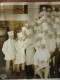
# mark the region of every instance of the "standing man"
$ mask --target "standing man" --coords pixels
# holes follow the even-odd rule
[[[4,55],[5,55],[5,58],[4,58],[6,61],[6,71],[9,72],[10,70],[10,63],[12,59],[13,62],[13,72],[15,69],[14,61],[15,57],[15,52],[16,54],[15,47],[15,40],[13,39],[14,37],[14,32],[13,31],[9,31],[8,33],[9,39],[8,40],[4,42],[2,50]]]

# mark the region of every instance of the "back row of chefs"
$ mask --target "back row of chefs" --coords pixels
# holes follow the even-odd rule
[[[55,52],[56,48],[58,48],[60,53],[60,26],[59,27],[60,23],[60,19],[57,15],[53,15],[52,13],[52,18],[49,11],[49,14],[46,14],[45,7],[44,7],[42,12],[40,13],[39,14],[37,18],[35,18],[35,22],[29,23],[31,24],[26,23],[24,27],[22,27],[22,31],[18,33],[17,34],[17,41],[16,41],[13,39],[14,35],[13,31],[8,32],[9,38],[8,40],[4,42],[2,50],[5,56],[6,64],[6,70],[9,71],[10,67],[10,62],[12,59],[13,63],[13,72],[15,69],[18,73],[20,70],[20,64],[22,64],[21,67],[22,65],[22,70],[24,70],[25,66],[25,62],[27,66],[30,65],[35,65],[35,67],[38,65],[40,70],[44,68],[45,68],[45,72],[43,73],[45,73],[44,77],[46,78],[48,77],[49,69],[49,62],[52,60],[50,59],[54,52]],[[55,59],[57,59],[56,56],[58,55],[59,58],[60,55],[58,54],[56,52]],[[43,78],[42,74],[40,74],[40,77]],[[59,59],[57,63],[59,64]],[[54,60],[56,61],[58,60]],[[15,65],[16,64],[18,65]]]

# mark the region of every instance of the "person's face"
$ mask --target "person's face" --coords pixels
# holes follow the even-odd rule
[[[44,8],[43,11],[46,11],[46,8]]]
[[[14,34],[13,36],[9,36],[10,39],[13,39],[14,38]]]

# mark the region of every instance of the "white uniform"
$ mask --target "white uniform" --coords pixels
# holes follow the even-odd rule
[[[40,67],[40,69],[48,66],[48,63],[47,62],[50,57],[50,54],[48,48],[45,48],[43,49],[39,47],[40,48],[36,48],[36,52],[34,58],[34,65],[39,65]],[[37,45],[39,45],[38,43]],[[43,61],[43,62],[42,63],[42,61]]]
[[[47,14],[46,10],[43,10],[43,11],[39,13],[39,17],[44,16],[42,15],[47,15]]]
[[[19,41],[19,40],[15,43],[16,53],[16,57],[15,64],[20,64],[25,63],[25,46],[24,48],[25,44],[24,41]]]
[[[40,67],[40,69],[45,67],[49,65],[48,64],[47,62],[50,57],[50,53],[49,53],[48,49],[37,49],[37,50],[34,57],[34,65],[39,65]],[[43,63],[41,62],[44,61]]]
[[[35,53],[33,44],[34,38],[32,36],[31,38],[27,38],[25,41],[26,47],[26,65],[32,65],[34,60],[34,53]]]
[[[12,39],[11,41],[10,37],[8,40],[4,42],[2,50],[5,56],[5,58],[3,59],[7,60],[11,60],[15,59],[15,53],[16,55],[15,46],[15,40]]]

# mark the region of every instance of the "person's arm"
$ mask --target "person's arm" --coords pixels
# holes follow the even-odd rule
[[[6,42],[4,42],[2,49],[3,54],[6,54],[8,46],[8,43]]]

